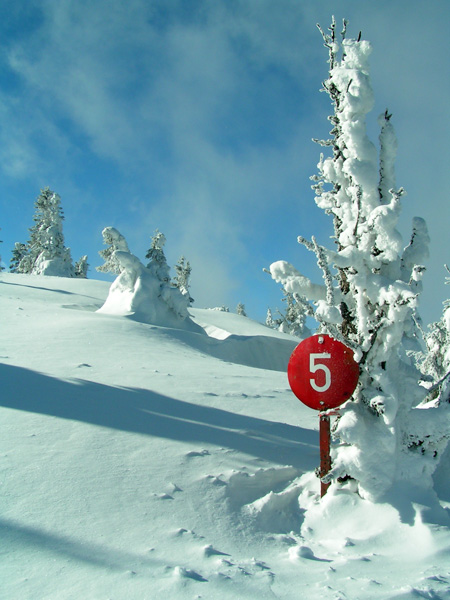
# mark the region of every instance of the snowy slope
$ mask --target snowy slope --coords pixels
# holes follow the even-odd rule
[[[0,392],[0,527],[1,531],[0,598],[7,600],[130,600],[194,598],[280,598],[291,599],[450,598],[450,541],[446,512],[430,494],[420,505],[408,502],[408,491],[400,490],[390,504],[372,505],[346,490],[332,490],[322,502],[317,498],[318,482],[312,473],[318,462],[317,414],[303,406],[291,395],[284,367],[297,341],[238,315],[192,308],[191,315],[210,335],[141,324],[131,318],[96,313],[108,294],[107,282],[2,274],[0,278]],[[437,487],[444,508],[450,500],[450,486],[445,472],[440,475]]]

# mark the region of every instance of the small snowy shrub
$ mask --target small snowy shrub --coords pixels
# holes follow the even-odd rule
[[[421,264],[427,256],[428,235],[424,220],[415,218],[409,244],[404,248],[397,226],[404,190],[396,188],[394,169],[396,142],[390,114],[386,111],[380,118],[380,154],[366,136],[365,116],[373,108],[373,96],[369,76],[370,43],[362,40],[346,39],[346,21],[339,41],[334,20],[328,34],[321,32],[329,52],[329,78],[322,84],[334,105],[334,114],[329,117],[332,127],[330,140],[314,140],[332,152],[327,158],[321,155],[317,174],[313,178],[317,206],[333,217],[335,249],[329,249],[299,236],[298,242],[315,254],[324,284],[315,284],[286,261],[271,264],[270,273],[320,325],[320,329],[353,349],[360,366],[360,381],[352,399],[343,406],[334,434],[339,441],[329,479],[355,479],[361,495],[374,499],[381,497],[396,482],[404,480],[420,485],[431,486],[431,477],[446,443],[448,424],[448,413],[421,405],[427,391],[419,384],[420,374],[406,350],[419,350],[415,316],[424,268]]]

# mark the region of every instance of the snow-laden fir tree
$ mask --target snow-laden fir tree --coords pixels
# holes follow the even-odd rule
[[[275,329],[276,327],[275,321],[274,321],[272,312],[270,308],[270,306],[267,311],[265,325],[270,328]]]
[[[87,261],[87,255],[83,255],[75,264],[74,269],[75,273],[75,277],[80,278],[87,278],[87,274],[89,266],[88,262]]]
[[[183,295],[188,296],[190,304],[191,304],[195,301],[190,295],[189,289],[190,285],[189,281],[192,269],[191,268],[189,261],[186,260],[184,256],[181,256],[178,262],[174,267],[176,273],[172,281],[172,285],[173,285],[179,289]]]
[[[236,308],[236,312],[238,315],[246,317],[247,315],[245,309],[245,305],[242,303],[238,303],[237,307]]]
[[[136,256],[129,251],[125,238],[115,229],[109,226],[103,230],[105,240],[109,240],[110,247],[121,245],[121,249],[117,249],[108,255],[108,261],[117,268],[119,274],[111,286],[108,296],[104,304],[98,312],[107,314],[124,315],[130,316],[139,321],[157,325],[187,329],[199,332],[204,332],[201,328],[193,323],[188,312],[189,298],[168,282],[159,279],[157,270],[145,267]],[[149,266],[153,265],[152,261]]]
[[[324,284],[315,284],[287,262],[279,261],[270,266],[271,275],[320,323],[320,330],[343,342],[353,349],[360,366],[360,381],[352,399],[343,406],[335,434],[340,443],[336,450],[330,480],[354,478],[361,496],[377,499],[400,481],[431,487],[432,474],[447,442],[449,428],[448,411],[421,405],[427,392],[419,383],[420,373],[407,354],[406,349],[418,349],[415,316],[427,252],[428,238],[425,221],[415,218],[410,242],[405,249],[397,226],[404,190],[395,186],[394,167],[396,143],[390,115],[387,111],[381,116],[380,155],[367,137],[365,119],[374,104],[369,75],[370,44],[363,40],[346,39],[346,21],[340,38],[334,18],[328,34],[321,30],[329,55],[329,78],[322,84],[333,104],[334,114],[329,117],[332,127],[330,140],[315,140],[330,151],[330,156],[320,158],[317,175],[313,177],[317,205],[333,218],[335,249],[330,249],[299,236],[299,242],[315,255],[324,280]]]
[[[74,269],[69,248],[64,246],[63,223],[64,217],[61,205],[61,197],[47,187],[42,189],[35,202],[35,214],[33,218],[35,223],[30,229],[30,239],[27,245],[27,252],[23,257],[17,267],[17,271],[23,273],[68,277],[74,277]]]
[[[104,244],[108,246],[106,249],[99,251],[100,256],[104,259],[104,264],[95,268],[100,272],[108,272],[114,274],[120,274],[122,267],[120,263],[115,256],[116,251],[130,252],[126,241],[124,237],[116,228],[110,226],[103,229],[102,234]]]
[[[25,269],[24,272],[29,273],[30,271],[30,266],[26,263],[25,258],[28,254],[28,250],[27,245],[16,241],[13,251],[12,249],[12,257],[10,261],[10,272],[17,273],[21,272],[20,270],[20,266]]]
[[[438,406],[443,402],[450,402],[450,300],[445,300],[444,305],[443,314],[440,320],[429,325],[428,330],[424,335],[426,350],[415,353],[416,360],[423,377],[423,384],[428,390],[428,400],[435,401]],[[446,277],[446,284],[450,284],[450,278]]]
[[[149,260],[147,267],[160,281],[167,283],[170,281],[170,270],[163,249],[167,238],[157,228],[151,240],[151,245],[145,257]]]

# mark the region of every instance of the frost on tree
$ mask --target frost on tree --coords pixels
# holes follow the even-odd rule
[[[130,252],[126,241],[123,235],[118,230],[113,227],[107,227],[102,230],[103,241],[107,248],[98,252],[104,260],[104,264],[96,268],[97,271],[115,274],[120,274],[122,267],[120,263],[115,256],[116,251]]]
[[[370,43],[362,40],[346,39],[346,21],[340,39],[333,19],[329,34],[321,30],[329,55],[329,76],[323,85],[334,106],[334,114],[329,117],[332,127],[330,140],[314,140],[327,149],[330,155],[320,157],[317,174],[313,178],[317,205],[333,218],[335,247],[331,249],[319,245],[316,239],[309,240],[299,237],[298,242],[315,254],[323,279],[321,284],[314,283],[286,261],[273,262],[269,273],[319,322],[319,331],[327,333],[352,348],[360,365],[360,381],[352,399],[344,405],[334,432],[338,443],[329,480],[356,480],[361,496],[378,499],[395,484],[404,481],[429,488],[432,484],[431,476],[447,443],[448,413],[443,405],[434,409],[425,404],[426,390],[419,384],[420,374],[407,350],[418,350],[417,307],[429,239],[423,219],[415,219],[409,244],[405,248],[397,226],[404,190],[396,188],[394,168],[396,141],[390,114],[386,111],[380,118],[380,152],[367,137],[365,119],[374,102],[369,76]]]
[[[23,273],[67,277],[74,277],[74,271],[70,250],[64,246],[63,225],[63,215],[60,196],[46,186],[35,201],[35,214],[33,218],[35,223],[30,229],[30,239],[26,246],[27,250],[17,266],[17,272]],[[21,249],[16,244],[16,250]]]
[[[117,249],[108,258],[120,273],[111,286],[105,303],[97,312],[116,315],[130,316],[138,321],[168,327],[187,329],[194,331],[203,332],[190,318],[188,311],[189,299],[186,295],[182,294],[178,288],[171,286],[170,281],[162,280],[158,277],[158,272],[144,266],[137,257],[131,254],[129,250],[121,250]],[[114,228],[109,227],[104,230],[111,239],[120,240],[121,246],[128,248],[125,238]]]

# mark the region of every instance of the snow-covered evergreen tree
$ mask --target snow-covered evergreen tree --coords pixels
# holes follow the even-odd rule
[[[199,332],[204,332],[201,328],[193,323],[188,312],[189,298],[178,289],[170,285],[170,281],[163,281],[158,276],[158,271],[151,268],[147,268],[128,250],[118,249],[108,254],[107,259],[109,264],[116,267],[119,274],[111,286],[108,297],[99,312],[107,314],[126,315],[131,315],[138,321],[159,325],[193,330]],[[103,230],[105,240],[110,244],[110,248],[119,245],[123,248],[129,249],[125,239],[115,228],[108,227]],[[150,267],[155,264],[150,261]]]
[[[178,262],[174,267],[176,274],[173,279],[172,284],[181,291],[181,293],[189,297],[190,304],[194,303],[194,299],[190,296],[189,289],[190,286],[189,281],[191,273],[191,267],[189,261],[186,260],[184,256],[181,256]]]
[[[4,271],[4,268],[1,263],[2,259],[1,258],[1,254],[0,257],[0,273],[3,269]],[[1,243],[3,243],[1,239],[0,242]]]
[[[284,298],[282,298],[282,301],[286,302],[286,309],[284,313],[280,313],[280,318],[276,320],[277,328],[280,332],[286,333],[303,339],[311,335],[311,331],[306,326],[306,315],[304,303],[300,302],[297,302],[293,294],[283,289]]]
[[[75,273],[75,277],[80,278],[87,278],[87,274],[89,266],[89,265],[87,261],[87,255],[83,255],[75,264],[75,268],[74,266]]]
[[[70,250],[64,246],[63,223],[64,217],[61,205],[61,197],[47,187],[42,189],[35,202],[35,214],[33,218],[35,223],[30,229],[30,239],[27,245],[27,252],[17,266],[17,271],[23,273],[70,277],[74,277],[74,270],[71,257]]]
[[[429,325],[428,330],[424,335],[426,350],[415,353],[415,357],[419,368],[423,376],[423,384],[428,390],[428,400],[437,400],[438,405],[442,402],[450,402],[450,300],[445,300],[444,305],[443,314],[440,320]],[[450,284],[450,278],[446,277],[446,284]]]
[[[333,126],[330,139],[315,141],[331,150],[331,156],[320,158],[318,175],[313,177],[317,205],[333,217],[335,248],[329,249],[299,236],[299,242],[315,254],[325,283],[316,285],[287,262],[279,261],[270,266],[271,275],[320,323],[320,329],[353,349],[360,366],[360,381],[352,399],[343,406],[335,433],[339,442],[329,479],[352,478],[357,481],[360,493],[366,497],[379,498],[397,482],[406,480],[418,485],[431,486],[431,475],[447,442],[449,425],[448,411],[424,410],[422,404],[427,391],[419,385],[420,374],[405,350],[418,347],[415,315],[427,251],[428,237],[423,219],[415,219],[410,244],[404,249],[397,225],[404,191],[394,187],[395,136],[388,111],[381,116],[380,160],[366,133],[365,115],[373,108],[373,95],[370,83],[368,58],[372,49],[367,41],[346,39],[346,21],[340,39],[333,19],[329,35],[321,30],[329,55],[329,78],[322,84],[334,105],[334,114],[328,118]]]
[[[149,260],[147,267],[160,281],[167,283],[170,281],[170,270],[163,250],[166,240],[164,234],[157,229],[151,240],[151,245],[145,257]]]
[[[276,325],[274,321],[272,312],[270,308],[270,306],[267,311],[266,319],[265,324],[268,327],[274,329],[276,328]]]
[[[96,267],[96,270],[100,272],[107,272],[119,275],[122,269],[120,262],[115,257],[115,252],[117,251],[130,252],[126,241],[123,235],[118,230],[113,227],[107,227],[103,229],[102,233],[104,244],[108,246],[106,249],[99,251],[100,255],[105,261],[103,265]]]
[[[12,249],[12,257],[10,263],[10,272],[16,273],[20,272],[19,267],[22,261],[25,265],[24,257],[28,254],[27,245],[16,241],[13,251]],[[26,267],[28,273],[28,264]]]
[[[247,315],[245,309],[245,305],[242,303],[238,303],[237,307],[236,308],[236,313],[239,315],[244,316],[246,317]]]

